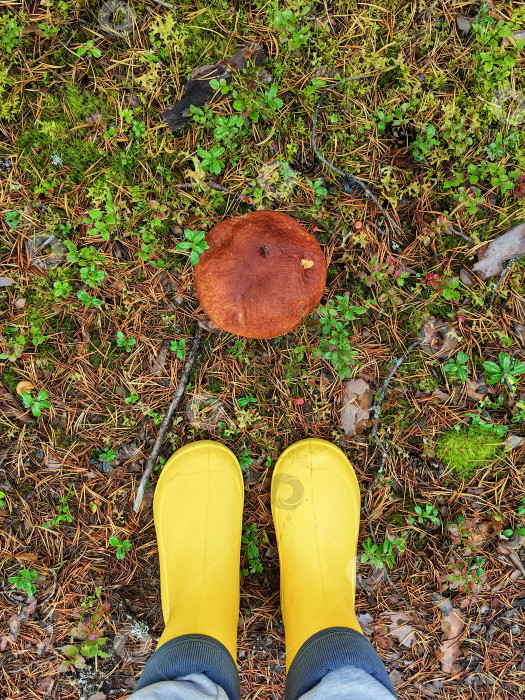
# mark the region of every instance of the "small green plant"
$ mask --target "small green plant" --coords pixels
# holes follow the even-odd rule
[[[67,493],[63,496],[59,498],[59,504],[56,509],[56,514],[49,523],[44,523],[43,526],[45,529],[56,528],[63,522],[72,523],[72,518],[70,510],[67,502],[73,490],[71,485]]]
[[[0,491],[0,510],[5,508],[5,502],[6,494],[2,491]]]
[[[41,23],[37,26],[43,31],[44,35],[44,38],[49,39],[54,37],[60,30],[59,28],[53,28],[46,24]]]
[[[131,124],[133,115],[133,111],[130,109],[122,109],[124,110],[119,110],[119,115],[128,125]]]
[[[54,281],[54,288],[53,292],[56,299],[58,299],[64,296],[68,296],[73,291],[73,287],[69,282],[65,281]]]
[[[26,337],[21,334],[16,334],[16,329],[13,327],[4,328],[4,335],[9,336],[9,343],[5,342],[8,347],[8,352],[2,353],[0,355],[0,359],[6,359],[12,362],[16,361],[21,356],[25,349]]]
[[[10,211],[5,211],[5,222],[7,226],[11,231],[17,228],[21,222],[21,215],[19,211],[14,210]]]
[[[518,362],[514,361],[507,355],[501,351],[498,356],[498,363],[487,361],[483,362],[484,374],[488,385],[492,385],[499,382],[505,384],[510,393],[515,393],[517,385],[516,377],[525,373],[525,362]]]
[[[451,279],[445,279],[443,283],[444,285],[442,292],[444,298],[448,301],[459,302],[460,298],[460,294],[457,290],[460,283],[459,276]]]
[[[501,438],[503,438],[508,427],[503,425],[495,424],[482,418],[482,414],[483,408],[479,406],[477,414],[467,412],[466,417],[471,418],[471,425],[480,431],[485,433],[489,432],[494,434]]]
[[[259,542],[259,538],[257,534],[257,526],[254,524],[246,524],[243,529],[243,533],[241,539],[241,553],[247,556],[248,562],[248,569],[241,569],[241,575],[245,577],[250,573],[253,574],[262,572],[262,565],[260,561],[258,548]],[[263,541],[265,541],[265,536],[263,533]]]
[[[511,529],[507,529],[503,530],[501,534],[506,538],[510,538],[514,533],[520,536],[525,536],[525,527],[519,527],[515,530]],[[518,506],[516,513],[517,518],[521,519],[525,518],[525,494],[522,499],[522,505]]]
[[[173,339],[170,344],[170,351],[175,353],[178,360],[183,360],[186,352],[185,348],[186,344],[186,339],[182,339],[178,341]]]
[[[451,358],[443,366],[443,371],[459,379],[464,382],[467,380],[468,374],[468,364],[469,358],[468,354],[462,351],[459,351],[455,359]]]
[[[427,126],[426,133],[423,135],[419,134],[412,144],[414,158],[419,161],[423,161],[428,153],[430,152],[433,147],[439,145],[439,140],[435,138],[436,132],[436,127],[431,124]]]
[[[225,152],[225,148],[221,146],[217,146],[215,147],[211,147],[209,151],[206,151],[202,149],[198,149],[198,154],[201,159],[201,164],[204,171],[210,172],[213,174],[219,175],[225,166],[225,162],[221,157]]]
[[[106,450],[100,453],[98,457],[99,461],[106,461],[110,463],[116,459],[116,454],[113,450],[109,449],[106,449]]]
[[[127,539],[120,541],[116,536],[112,535],[109,538],[109,544],[117,549],[115,553],[118,560],[124,560],[126,553],[131,549],[131,542]]]
[[[9,53],[11,53],[14,48],[18,46],[23,26],[18,24],[15,18],[12,14],[5,14],[0,19],[0,47]]]
[[[247,448],[245,448],[239,452],[237,456],[242,472],[246,472],[247,470],[254,461],[250,456],[250,450]]]
[[[451,589],[455,589],[469,597],[474,596],[485,588],[486,582],[486,577],[484,569],[484,561],[482,556],[471,556],[453,561],[448,565],[449,571],[441,580],[448,583]]]
[[[95,263],[91,263],[87,265],[80,268],[80,274],[82,281],[91,286],[96,286],[105,279],[105,272],[97,268]]]
[[[145,122],[141,121],[133,120],[131,127],[131,131],[136,139],[140,139],[146,130],[146,126]]]
[[[111,233],[119,223],[118,219],[115,213],[115,208],[110,198],[109,197],[106,206],[106,211],[104,212],[99,209],[95,209],[89,210],[87,215],[82,221],[89,226],[88,233],[91,235],[99,235],[103,240],[108,241]]]
[[[137,395],[133,393],[131,393],[130,396],[125,399],[125,403],[127,403],[134,404],[138,402],[140,397]]]
[[[307,24],[301,27],[301,20],[311,9],[307,6],[297,13],[289,9],[277,9],[274,3],[269,9],[269,22],[271,27],[279,32],[282,39],[286,41],[286,44],[289,50],[295,51],[306,45],[311,38],[311,25]]]
[[[95,297],[90,296],[85,290],[80,290],[77,294],[77,298],[83,303],[86,308],[89,308],[90,306],[97,307],[101,307],[102,301]]]
[[[193,266],[196,266],[199,258],[202,253],[210,247],[205,240],[205,231],[196,231],[185,229],[184,234],[187,240],[179,243],[174,247],[178,251],[190,251],[190,261]]]
[[[37,577],[36,571],[34,570],[21,569],[16,575],[8,578],[9,583],[11,583],[15,586],[17,590],[24,592],[30,597],[35,595],[36,591],[36,587],[33,583]]]
[[[440,525],[440,521],[437,508],[430,503],[426,503],[422,506],[417,503],[414,507],[414,515],[407,518],[409,523],[414,526],[417,521],[421,525],[427,520],[436,525]]]
[[[122,331],[117,331],[116,340],[117,346],[125,349],[125,351],[129,353],[136,342],[135,338],[132,336],[126,337]]]
[[[20,395],[25,408],[31,408],[32,414],[36,417],[41,417],[42,409],[49,408],[51,405],[48,400],[49,394],[46,390],[40,390],[35,398],[28,392],[22,392]]]
[[[238,399],[238,405],[242,408],[246,407],[247,406],[251,403],[257,403],[257,399],[251,394],[250,394],[246,397],[242,397]]]
[[[48,336],[45,336],[42,332],[41,328],[37,326],[31,325],[30,331],[32,337],[31,339],[34,346],[37,347],[42,344],[47,340],[48,340]]]
[[[366,312],[365,308],[352,306],[348,296],[337,296],[324,306],[319,307],[318,312],[320,316],[321,332],[322,336],[319,349],[316,351],[316,355],[330,361],[341,379],[349,378],[351,371],[350,367],[358,351],[351,350],[350,335],[347,324]]]
[[[364,552],[361,556],[361,562],[365,563],[369,562],[379,569],[385,566],[391,569],[393,568],[395,559],[395,548],[402,554],[406,548],[406,536],[395,538],[393,542],[388,538],[384,540],[382,544],[374,543],[372,539],[368,537],[363,544]]]
[[[101,601],[101,590],[99,586],[92,595],[87,597],[81,604],[81,613],[79,622],[73,629],[70,636],[70,643],[60,648],[67,658],[58,668],[59,673],[64,672],[73,667],[79,671],[86,667],[86,660],[97,657],[106,659],[109,655],[101,649],[106,643],[106,638],[102,636],[103,626],[107,622],[110,605]]]
[[[78,47],[76,52],[78,56],[82,56],[86,54],[91,57],[96,58],[100,58],[101,54],[101,50],[95,47],[93,40],[89,40],[82,46]]]
[[[315,182],[307,178],[308,183],[314,191],[315,197],[314,205],[319,206],[322,202],[323,197],[327,196],[327,188],[323,186],[323,182],[321,179],[317,179]]]

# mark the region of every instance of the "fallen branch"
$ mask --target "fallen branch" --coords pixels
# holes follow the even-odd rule
[[[372,430],[372,436],[381,449],[383,454],[383,460],[376,479],[381,476],[388,454],[379,437],[377,434],[380,413],[387,389],[394,375],[410,353],[416,346],[420,344],[419,338],[410,345],[400,358],[396,359],[392,368],[385,380],[370,411],[375,420]]]
[[[185,391],[201,343],[202,329],[201,325],[197,323],[193,340],[193,345],[185,363],[177,389],[162,423],[157,435],[155,443],[147,461],[145,469],[138,487],[137,493],[133,509],[135,513],[139,510],[143,499],[145,488],[156,462],[165,434],[170,426],[175,412],[179,406]]]
[[[499,278],[496,284],[493,289],[490,300],[489,305],[490,307],[493,304],[497,293],[506,275],[517,261],[525,257],[524,255],[517,255],[519,256],[512,257],[503,263],[503,268]]]
[[[347,78],[325,89],[321,95],[315,107],[311,135],[311,143],[315,156],[333,172],[337,174],[345,191],[350,192],[356,185],[360,188],[368,199],[370,199],[398,234],[403,235],[402,231],[395,221],[380,203],[378,199],[363,181],[348,173],[341,170],[328,161],[319,151],[316,144],[316,130],[319,112],[326,90],[333,89],[343,82],[362,79],[370,76],[370,73],[357,76]]]

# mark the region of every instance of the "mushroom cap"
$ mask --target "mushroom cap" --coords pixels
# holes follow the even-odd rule
[[[231,333],[251,338],[272,338],[286,333],[297,327],[317,306],[325,289],[327,266],[322,250],[314,237],[292,218],[280,212],[266,210],[253,212],[223,221],[211,229],[206,237],[209,248],[199,258],[195,271],[196,290],[202,307],[211,320],[221,328]]]

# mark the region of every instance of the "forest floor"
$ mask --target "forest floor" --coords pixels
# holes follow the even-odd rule
[[[363,508],[358,553],[357,615],[383,660],[401,698],[516,699],[525,693],[525,183],[525,2],[304,0],[178,1],[11,0],[0,7],[0,583],[0,682],[3,698],[104,699],[130,695],[162,629],[157,552],[152,512],[154,486],[165,460],[177,448],[195,439],[218,439],[234,451],[244,472],[246,489],[238,653],[243,698],[284,698],[284,634],[279,605],[279,567],[269,502],[272,469],[284,447],[307,436],[332,440],[350,457],[360,481]],[[328,284],[320,307],[297,330],[272,340],[249,340],[220,332],[207,322],[194,289],[195,237],[225,218],[264,208],[286,212],[317,237],[328,262]],[[229,58],[249,46],[224,83],[213,84],[209,104],[178,114],[182,127],[170,133],[160,113],[181,98],[193,69]],[[137,514],[133,506],[144,467],[177,386],[199,322],[205,329],[193,372]],[[258,62],[245,61],[257,44]]]

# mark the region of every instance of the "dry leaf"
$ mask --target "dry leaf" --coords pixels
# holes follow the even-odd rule
[[[32,423],[35,421],[19,408],[14,398],[10,393],[5,391],[1,386],[0,389],[0,413],[4,414],[7,417],[16,419],[26,424]]]
[[[377,624],[374,629],[374,637],[373,637],[375,646],[385,650],[390,650],[391,647],[390,630],[389,626],[385,624]]]
[[[165,340],[161,345],[160,351],[156,358],[152,361],[151,365],[150,370],[151,375],[155,376],[159,376],[163,373],[165,368],[165,364],[169,350],[170,342],[169,340]]]
[[[444,635],[440,649],[436,656],[442,665],[442,669],[444,673],[453,673],[455,662],[460,650],[461,636],[465,626],[462,614],[459,610],[453,608],[451,612],[446,616],[442,616],[441,627]]]
[[[389,613],[388,616],[391,620],[390,625],[390,636],[397,640],[405,647],[410,648],[415,640],[415,635],[412,626],[406,623],[410,621],[410,617],[408,615],[400,613]]]
[[[202,107],[214,97],[216,92],[209,84],[212,79],[231,81],[233,71],[241,71],[246,68],[249,62],[257,68],[263,65],[266,57],[263,47],[255,42],[242,48],[227,60],[222,60],[210,65],[201,66],[194,69],[184,89],[184,95],[181,100],[165,109],[162,113],[163,120],[167,123],[169,130],[173,132],[185,126],[192,118],[190,106]]]
[[[43,676],[38,682],[36,686],[36,690],[41,692],[45,692],[49,691],[52,687],[53,683],[53,680],[51,676]]]
[[[473,270],[484,280],[502,273],[503,269],[503,263],[512,258],[525,254],[525,222],[514,227],[491,242],[484,250],[479,261],[473,265]]]
[[[429,317],[425,322],[420,332],[419,337],[422,350],[427,353],[439,359],[446,359],[451,356],[458,341],[458,336],[454,329],[443,322],[433,317]]]
[[[372,626],[373,620],[372,616],[368,613],[362,613],[364,614],[357,615],[357,619],[360,626],[363,634],[370,637],[373,633],[373,628]]]
[[[467,397],[473,400],[479,401],[486,397],[488,392],[492,393],[492,390],[489,389],[486,384],[486,380],[469,380],[467,383]]]
[[[314,266],[314,262],[310,260],[304,259],[302,259],[301,262],[302,267],[306,270],[311,268]]]
[[[353,436],[362,432],[371,423],[369,410],[371,406],[374,394],[369,384],[362,379],[348,381],[343,384],[344,389],[342,397],[341,420],[343,430],[346,435]]]

